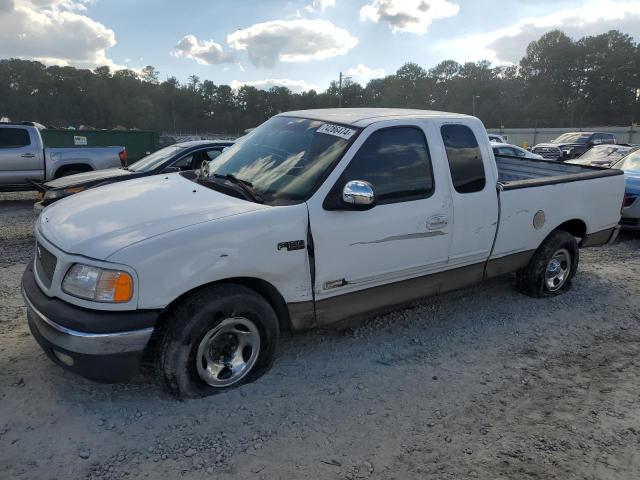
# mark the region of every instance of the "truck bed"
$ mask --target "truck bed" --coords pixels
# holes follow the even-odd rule
[[[584,166],[553,161],[538,160],[507,156],[495,156],[498,173],[498,181],[504,191],[505,190],[569,182],[618,175],[622,174],[620,170],[597,167]]]

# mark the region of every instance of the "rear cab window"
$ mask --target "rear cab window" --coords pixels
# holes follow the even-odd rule
[[[464,194],[482,191],[486,184],[486,176],[484,168],[484,163],[478,142],[475,135],[469,127],[459,124],[449,124],[441,126],[441,133],[445,148],[454,188],[459,193]]]
[[[31,144],[30,138],[27,129],[21,128],[0,128],[0,148],[21,148],[27,146]]]

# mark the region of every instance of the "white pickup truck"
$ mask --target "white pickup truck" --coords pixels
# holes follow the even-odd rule
[[[36,189],[35,183],[49,180],[77,173],[122,166],[126,166],[127,160],[126,149],[121,146],[97,147],[74,147],[54,148],[44,147],[39,127],[32,122],[12,123],[1,122],[0,127],[0,191],[11,191],[32,190]]]
[[[416,110],[374,109],[334,109],[281,113],[257,128],[196,173],[187,172],[155,176],[88,190],[46,207],[36,223],[36,257],[26,269],[22,283],[32,333],[53,361],[66,368],[94,380],[117,381],[133,375],[144,352],[154,360],[165,387],[180,398],[209,395],[257,378],[272,364],[280,330],[300,331],[381,310],[516,271],[516,287],[534,298],[553,296],[567,290],[577,270],[579,247],[604,244],[616,238],[625,182],[621,171],[517,158],[495,158],[484,127],[478,119],[464,115]]]

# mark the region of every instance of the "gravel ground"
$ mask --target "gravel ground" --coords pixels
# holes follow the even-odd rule
[[[96,384],[64,372],[50,362],[28,333],[18,282],[33,245],[31,194],[0,194],[0,479],[238,478],[275,479],[283,478],[392,479],[422,478],[615,479],[640,478],[640,236],[626,236],[614,246],[581,251],[581,267],[571,292],[556,298],[537,301],[514,292],[510,277],[434,298],[408,309],[378,317],[345,331],[317,331],[285,338],[274,368],[262,379],[231,392],[201,400],[178,402],[163,394],[150,379],[140,374],[132,383],[117,385]]]

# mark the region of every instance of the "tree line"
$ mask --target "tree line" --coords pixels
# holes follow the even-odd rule
[[[274,114],[288,110],[337,107],[340,101],[344,107],[399,107],[449,111],[470,114],[474,111],[490,127],[573,127],[607,125],[628,125],[640,121],[640,45],[629,35],[613,30],[603,34],[573,40],[560,31],[551,31],[528,45],[525,56],[514,66],[493,66],[487,61],[460,63],[447,59],[429,70],[415,63],[406,63],[394,74],[369,81],[365,86],[347,79],[342,88],[334,81],[325,92],[310,91],[295,93],[284,87],[274,87],[265,91],[249,85],[236,89],[192,76],[183,84],[173,77],[160,82],[158,70],[149,65],[139,72],[125,69],[112,72],[106,65],[92,70],[55,66],[46,66],[39,62],[16,59],[0,60],[0,116],[7,116],[14,120],[32,120],[48,125],[60,127],[86,125],[98,128],[124,127],[162,131],[238,133],[256,126]]]

